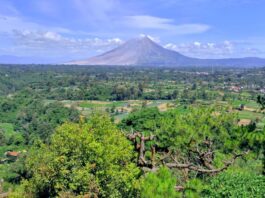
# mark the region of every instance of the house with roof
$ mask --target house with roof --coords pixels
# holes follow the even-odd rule
[[[12,162],[16,161],[20,154],[20,152],[12,151],[8,151],[5,153],[6,161],[8,162]]]

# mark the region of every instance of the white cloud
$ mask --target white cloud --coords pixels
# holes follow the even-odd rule
[[[0,53],[22,55],[45,56],[49,57],[50,56],[66,56],[64,57],[73,56],[80,56],[87,57],[95,54],[99,50],[103,51],[108,50],[115,47],[119,45],[124,42],[119,38],[108,38],[104,39],[96,38],[90,36],[86,38],[88,33],[84,32],[74,31],[64,28],[47,26],[24,20],[24,19],[14,16],[10,16],[0,15],[0,40],[8,40],[9,44],[7,45],[3,51],[2,49]]]
[[[172,19],[162,18],[146,15],[138,15],[134,16],[128,16],[126,17],[128,25],[134,27],[138,28],[155,29],[159,29],[168,30],[174,28],[174,25],[170,24],[174,21]]]
[[[181,53],[188,56],[200,58],[228,58],[237,57],[254,56],[258,56],[262,54],[261,50],[247,46],[245,46],[245,43],[235,42],[226,40],[226,41],[214,43],[212,42],[208,42],[204,43],[197,41],[189,43],[183,43],[179,44],[169,43],[163,46],[165,47],[165,48],[180,52]]]
[[[201,45],[201,43],[196,41],[197,42],[192,43],[194,44],[194,46],[200,47]]]
[[[152,29],[165,30],[170,31],[176,34],[193,34],[205,32],[209,30],[210,28],[211,27],[205,24],[187,24],[175,25],[173,19],[156,17],[155,16],[143,15],[136,15],[134,16],[129,16],[125,17],[125,21],[124,23],[128,26],[135,28],[144,29]]]
[[[119,38],[99,39],[101,38],[90,38],[80,39],[65,37],[58,33],[50,31],[34,31],[26,30],[22,31],[18,30],[13,30],[13,38],[15,42],[15,46],[13,47],[27,49],[27,52],[31,50],[31,53],[40,53],[44,55],[49,55],[53,56],[58,55],[71,54],[73,55],[78,54],[82,55],[87,54],[87,57],[91,53],[100,50],[107,50],[116,47],[124,42]]]

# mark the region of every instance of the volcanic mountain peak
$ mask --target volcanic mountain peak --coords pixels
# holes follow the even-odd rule
[[[250,59],[250,58],[221,59],[205,59],[191,58],[183,55],[175,51],[169,50],[164,48],[156,43],[147,36],[141,36],[141,37],[129,40],[116,48],[102,54],[85,60],[70,62],[66,64],[79,65],[122,65],[145,66],[265,66],[265,59],[255,58]]]
[[[124,46],[131,47],[135,49],[136,48],[144,50],[155,48],[163,48],[160,46],[152,40],[147,36],[141,36],[137,38],[135,38],[130,40],[125,43],[124,42]]]
[[[132,39],[126,42],[120,46],[114,49],[97,56],[84,60],[71,62],[67,64],[90,65],[141,65],[145,66],[158,65],[165,65],[165,63],[174,63],[178,59],[182,59],[186,57],[178,53],[164,48],[156,43],[147,36],[140,36],[142,37]]]

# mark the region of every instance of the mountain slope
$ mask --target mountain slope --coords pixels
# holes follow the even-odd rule
[[[134,39],[128,41],[122,45],[112,50],[97,56],[88,59],[77,61],[72,61],[65,64],[82,65],[123,65],[146,66],[241,66],[245,67],[254,66],[265,66],[265,59],[257,58],[246,58],[224,59],[205,59],[191,58],[183,55],[175,51],[170,50],[166,49],[161,46],[157,44],[147,37],[143,37]]]

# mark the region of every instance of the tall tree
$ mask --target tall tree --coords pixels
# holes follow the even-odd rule
[[[133,149],[126,137],[115,127],[108,117],[95,115],[91,119],[88,123],[67,123],[58,128],[52,137],[50,145],[41,144],[39,148],[33,148],[27,160],[27,169],[32,176],[25,184],[25,192],[31,192],[32,196],[41,197],[50,197],[57,196],[61,193],[68,192],[77,195],[86,195],[90,197],[135,197],[134,184],[139,173],[138,169],[132,161],[134,157]]]
[[[257,101],[261,106],[262,111],[264,108],[265,110],[265,96],[258,95],[260,96],[257,97]]]

